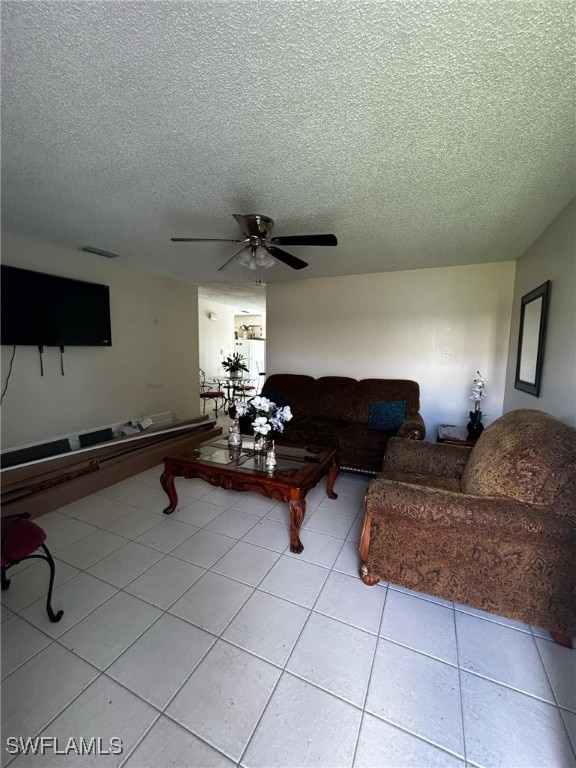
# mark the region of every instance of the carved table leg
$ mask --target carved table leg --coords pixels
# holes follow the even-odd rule
[[[339,466],[334,459],[329,469],[326,490],[327,494],[330,499],[334,499],[338,498],[338,494],[333,491],[333,486],[336,479],[339,471]]]
[[[290,551],[298,554],[302,552],[304,548],[299,537],[299,530],[305,515],[306,503],[303,499],[301,500],[289,500],[290,522]]]
[[[178,498],[174,481],[174,475],[168,470],[163,472],[160,479],[161,485],[168,496],[170,502],[168,507],[163,510],[163,514],[171,514],[176,508],[178,502]]]

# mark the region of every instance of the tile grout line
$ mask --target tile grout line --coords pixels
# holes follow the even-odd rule
[[[372,676],[374,669],[377,651],[380,638],[377,632],[371,663],[366,686],[364,693],[362,704],[362,713],[355,744],[352,765],[354,765],[356,758],[360,741],[360,736],[366,715],[366,707]],[[386,589],[379,621],[378,630],[381,629],[385,609],[389,593],[387,586]]]
[[[309,609],[307,606],[300,606],[308,610],[308,615],[301,628],[289,654],[288,655],[281,669],[281,672],[275,685],[252,731],[244,749],[237,764],[241,765],[247,750],[248,750],[253,737],[264,716],[273,696],[285,674],[291,674],[286,668],[303,633],[310,620],[315,606],[323,590],[332,570],[330,569],[323,583],[313,604]],[[266,594],[273,594],[271,593],[266,593],[265,590],[260,590]],[[311,684],[309,680],[304,682]],[[279,597],[277,594],[272,596]]]
[[[464,756],[465,764],[468,764],[468,753],[466,732],[464,710],[464,699],[462,681],[462,672],[460,654],[460,646],[458,628],[458,623],[456,620],[456,611],[453,605],[453,612],[454,628],[456,647],[456,655],[458,675],[460,709],[461,727]]]
[[[564,728],[568,742],[571,747],[576,764],[576,743],[573,743],[568,728],[567,723],[561,712],[564,708],[560,706],[557,695],[547,668],[540,648],[536,638],[532,632],[532,637],[535,644],[538,655],[540,659],[553,696],[556,707],[558,710],[558,714]],[[572,649],[572,653],[576,653],[576,649]],[[572,710],[566,709],[567,712]],[[545,641],[547,639],[541,638]]]

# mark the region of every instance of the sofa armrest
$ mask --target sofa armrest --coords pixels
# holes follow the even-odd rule
[[[576,528],[561,515],[557,515],[552,508],[544,505],[527,503],[501,497],[476,496],[442,489],[432,488],[376,478],[370,483],[366,496],[366,511],[376,520],[392,524],[396,522],[413,524],[419,527],[430,526],[441,531],[450,529],[461,534],[471,533],[517,541],[536,539],[547,544],[576,546]]]
[[[405,420],[396,433],[397,436],[403,438],[407,438],[411,440],[423,440],[426,434],[426,430],[424,421],[420,414],[416,412],[408,413],[407,412]]]
[[[472,448],[447,444],[409,441],[394,437],[389,440],[384,458],[382,469],[387,472],[398,472],[404,474],[433,475],[460,479]]]

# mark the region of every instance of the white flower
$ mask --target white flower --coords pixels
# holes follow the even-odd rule
[[[284,428],[284,424],[283,423],[278,417],[279,416],[274,416],[270,418],[270,425],[271,423],[273,429],[280,432],[283,432]]]
[[[273,404],[266,398],[261,397],[257,396],[250,401],[253,408],[257,411],[261,411],[268,412]]]
[[[252,428],[253,426],[255,432],[265,435],[273,428],[264,415],[256,418],[252,423]]]
[[[278,411],[278,417],[284,421],[288,421],[292,419],[293,415],[289,406],[288,405]]]
[[[271,431],[284,432],[284,422],[289,421],[293,416],[289,406],[279,407],[267,398],[259,396],[255,396],[245,403],[239,403],[236,407],[236,416],[241,417],[246,416],[252,420],[252,426],[255,432],[261,434],[266,435]]]
[[[486,396],[484,391],[485,385],[484,380],[481,375],[477,370],[478,378],[474,379],[472,391],[470,398],[479,403]]]

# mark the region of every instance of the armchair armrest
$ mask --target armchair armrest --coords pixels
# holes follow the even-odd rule
[[[371,482],[366,495],[366,511],[376,520],[389,522],[393,521],[416,524],[420,527],[429,526],[439,530],[451,529],[459,533],[481,533],[499,540],[525,541],[537,538],[539,542],[556,546],[560,543],[576,547],[576,529],[564,516],[556,514],[550,507],[539,504],[531,504],[501,497],[478,496],[435,488],[430,488],[377,478]]]
[[[460,478],[472,448],[439,443],[415,442],[393,437],[388,442],[383,464],[383,470],[387,472],[396,472],[407,474],[431,475],[454,478]]]
[[[405,420],[399,428],[397,432],[397,436],[403,438],[407,438],[411,440],[423,440],[426,433],[425,423],[420,413],[413,412],[411,413],[407,413]]]

